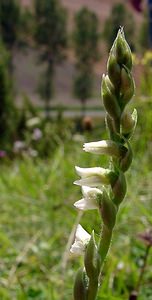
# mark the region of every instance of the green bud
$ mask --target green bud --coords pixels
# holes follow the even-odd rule
[[[87,300],[87,287],[86,276],[85,271],[81,268],[80,268],[77,273],[76,276],[74,286],[74,292],[73,290],[74,296],[74,300]]]
[[[121,28],[118,32],[114,45],[116,57],[117,62],[122,66],[123,65],[125,65],[130,71],[132,67],[132,56],[130,48],[127,42],[126,42],[123,29]]]
[[[107,191],[103,191],[103,194],[98,196],[99,200],[100,211],[103,222],[108,229],[111,230],[112,230],[115,224],[116,220],[116,208],[114,204],[111,200],[106,192]]]
[[[93,231],[90,239],[88,244],[87,245],[84,258],[84,262],[87,275],[92,281],[92,278],[97,281],[100,271],[100,258],[98,253],[96,244],[94,236],[94,231]]]
[[[120,163],[120,167],[123,172],[126,172],[129,168],[132,162],[133,154],[130,146],[128,142],[127,145],[128,143],[128,150],[126,147],[126,152],[122,159],[121,159]]]
[[[115,88],[111,81],[110,80],[108,75],[106,75],[105,78],[105,82],[111,93],[111,94],[115,94]]]
[[[121,118],[122,134],[130,134],[128,133],[132,132],[133,129],[135,124],[135,120],[133,119],[131,114],[130,113],[125,111],[125,113],[124,111]]]
[[[121,75],[121,82],[120,91],[122,107],[124,108],[125,105],[130,101],[134,94],[135,88],[134,80],[133,80],[132,76],[128,70],[127,68],[123,67],[122,66]]]
[[[119,174],[116,175],[115,172],[111,180],[111,184],[113,195],[114,195],[113,200],[114,204],[118,205],[117,206],[121,203],[125,196],[126,192],[126,180],[124,175],[122,171],[120,171]]]
[[[106,77],[108,76],[103,75],[101,88],[101,92],[104,105],[106,110],[111,117],[115,119],[120,117],[120,112],[121,114],[120,108],[117,102],[117,100],[115,96],[110,90],[109,86],[107,85],[107,81]]]
[[[116,58],[113,54],[111,50],[107,64],[107,67],[108,75],[112,83],[113,83],[116,89],[116,86],[119,91],[120,81],[121,83],[121,70],[119,64],[117,62]]]
[[[117,133],[115,125],[115,121],[108,115],[110,114],[106,114],[105,123],[106,121],[106,126],[109,131],[110,135],[110,138],[113,140],[119,141],[120,139],[120,137]]]
[[[123,134],[125,138],[129,139],[133,134],[136,127],[137,121],[137,111],[135,108],[132,114],[131,114],[127,112],[124,112],[121,119],[121,128],[122,134]]]

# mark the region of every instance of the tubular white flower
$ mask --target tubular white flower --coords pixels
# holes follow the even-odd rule
[[[99,194],[100,196],[102,193],[102,191],[100,189],[83,186],[82,188],[83,198],[80,200],[74,203],[74,206],[80,210],[84,210],[82,211],[88,210],[97,209],[99,208],[98,199],[97,199]]]
[[[96,154],[105,154],[113,156],[119,157],[121,153],[121,151],[122,145],[121,147],[116,143],[110,140],[103,140],[101,141],[86,143],[83,145],[83,149],[84,151]]]
[[[75,236],[75,240],[72,246],[71,247],[70,252],[75,255],[82,255],[84,253],[86,245],[87,245],[91,237],[91,235],[86,232],[80,224],[77,227],[77,228]]]
[[[74,182],[74,184],[82,186],[97,187],[103,184],[110,184],[110,178],[111,170],[102,168],[101,167],[85,168],[81,168],[77,166],[75,168],[78,175],[81,176],[81,179]]]

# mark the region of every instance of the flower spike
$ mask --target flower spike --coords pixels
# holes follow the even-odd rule
[[[96,300],[100,283],[101,272],[111,244],[113,230],[115,226],[117,218],[117,213],[122,202],[126,194],[127,188],[125,173],[129,168],[132,161],[133,155],[130,143],[130,138],[133,134],[137,121],[137,112],[135,109],[131,115],[127,110],[127,106],[134,95],[135,86],[131,71],[132,69],[132,56],[130,48],[125,39],[123,28],[120,28],[117,35],[110,52],[107,67],[107,74],[102,76],[101,93],[103,103],[106,113],[106,126],[109,133],[109,139],[95,142],[83,143],[83,151],[99,155],[110,155],[109,168],[98,167],[86,168],[75,167],[77,173],[81,178],[73,183],[82,187],[82,192],[83,196],[81,200],[75,202],[74,206],[78,209],[83,211],[97,209],[101,217],[102,229],[97,240],[92,227],[92,233],[91,237],[80,225],[77,226],[75,241],[71,248],[71,252],[77,255],[84,254],[84,268],[79,271],[76,277],[74,288],[74,300]]]

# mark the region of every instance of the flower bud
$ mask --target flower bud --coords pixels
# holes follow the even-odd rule
[[[131,114],[128,112],[124,112],[122,115],[121,119],[122,133],[125,134],[129,133],[131,132],[133,128],[135,123],[134,119],[133,119]]]
[[[134,81],[130,73],[127,68],[122,67],[121,74],[121,81],[120,92],[121,96],[122,108],[124,108],[124,107],[131,99],[133,97],[135,88]]]
[[[87,282],[85,271],[81,268],[80,268],[77,273],[76,276],[74,286],[74,300],[87,300],[87,284],[86,280]]]
[[[116,175],[116,174],[113,176],[111,184],[113,195],[114,195],[113,200],[114,204],[118,205],[117,206],[121,203],[125,196],[126,192],[126,180],[124,175],[122,171],[120,171],[119,174]]]
[[[105,82],[111,93],[112,94],[116,93],[115,92],[115,88],[111,81],[110,80],[108,75],[106,75],[105,78]]]
[[[121,113],[120,108],[117,102],[117,100],[114,94],[112,94],[107,84],[107,82],[106,77],[108,76],[103,75],[102,79],[101,92],[102,97],[104,106],[106,110],[111,117],[115,119],[115,118],[119,118]]]
[[[99,199],[100,203],[100,211],[103,222],[106,227],[111,230],[114,227],[116,219],[116,208],[114,204],[111,200],[106,192],[107,191],[103,191],[102,196],[101,195]]]
[[[94,232],[93,230],[91,237],[91,238],[86,248],[84,259],[84,261],[86,272],[88,277],[97,281],[98,281],[98,278],[100,270],[100,258],[98,253],[96,244],[94,236]]]
[[[123,30],[123,28],[121,28],[118,32],[114,45],[116,56],[117,61],[121,66],[123,65],[127,66],[127,67],[130,71],[132,67],[132,56],[130,48],[127,42],[126,42]]]
[[[117,87],[119,89],[120,84],[121,80],[121,70],[119,64],[118,64],[115,56],[112,52],[111,50],[110,53],[107,65],[108,76],[109,76],[111,82],[114,84],[115,88]]]
[[[106,114],[105,120],[107,129],[109,130],[111,140],[115,140],[119,141],[120,138],[118,134],[117,133],[115,126],[115,122],[114,119],[113,119],[108,115],[110,114]]]
[[[137,111],[135,108],[132,114],[128,113],[130,112],[125,112],[122,114],[121,121],[121,125],[122,133],[126,138],[130,138],[130,137],[133,133],[135,129],[137,122]]]
[[[122,158],[120,162],[120,167],[123,172],[126,172],[129,168],[132,162],[133,155],[132,150],[129,144],[130,143],[126,143],[128,144],[128,150],[126,147],[126,152],[124,156]]]

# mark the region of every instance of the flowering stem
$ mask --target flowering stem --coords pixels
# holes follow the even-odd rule
[[[88,292],[87,295],[87,300],[92,300],[96,299],[98,288],[98,280],[97,280],[91,279],[93,280],[89,280]]]
[[[100,241],[98,251],[100,255],[101,263],[101,269],[103,265],[103,264],[108,252],[110,245],[112,237],[112,230],[108,229],[105,225],[103,225]]]

